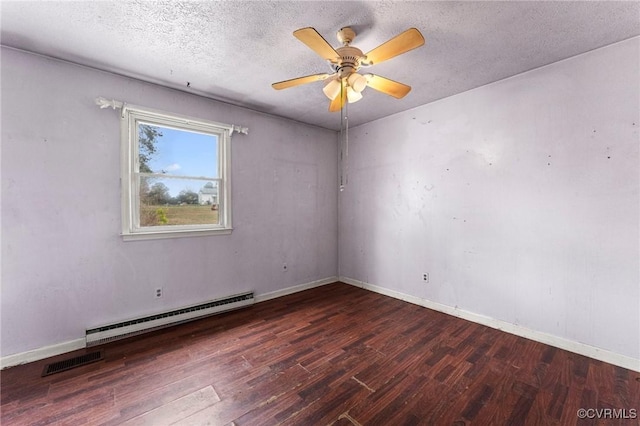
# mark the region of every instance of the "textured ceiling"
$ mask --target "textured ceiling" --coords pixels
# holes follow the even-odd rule
[[[2,44],[145,80],[264,112],[331,129],[339,129],[339,113],[328,113],[328,101],[321,91],[322,81],[277,92],[270,87],[273,82],[329,71],[326,62],[291,35],[295,29],[312,26],[336,48],[339,44],[334,34],[340,27],[351,26],[358,33],[353,45],[366,52],[412,26],[418,28],[427,40],[424,46],[366,70],[411,85],[413,89],[404,99],[397,100],[368,88],[363,93],[364,99],[348,107],[351,127],[458,93],[640,34],[640,2],[445,2],[374,1],[356,2],[330,1],[300,1],[152,2],[139,0],[70,2],[56,1],[4,1],[0,3]]]

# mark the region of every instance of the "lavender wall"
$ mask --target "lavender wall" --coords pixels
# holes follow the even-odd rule
[[[258,296],[337,275],[337,149],[335,132],[311,127],[126,78],[2,48],[2,274],[1,325],[2,357],[84,337],[85,328],[200,302],[246,290],[255,290]],[[162,110],[249,127],[249,136],[235,135],[232,141],[233,234],[226,236],[123,242],[120,236],[120,126],[117,111],[99,109],[93,102],[98,95]],[[164,287],[164,297],[155,300],[154,288]],[[281,270],[285,261],[289,271]]]
[[[339,275],[639,359],[640,349],[638,135],[640,39],[636,38],[350,130],[349,185],[340,195],[340,213],[338,218],[335,132],[307,126],[134,80],[2,48],[2,232],[1,357],[83,338],[85,328],[199,302],[250,288],[263,295],[336,275],[339,260]],[[233,167],[234,233],[226,236],[123,242],[120,233],[119,122],[116,111],[98,109],[92,102],[97,95],[182,114],[250,127],[250,135],[233,137]],[[165,297],[155,300],[153,289],[162,285]],[[422,272],[430,272],[430,284],[421,282]]]
[[[635,38],[368,124],[350,130],[349,187],[339,195],[339,271],[342,276],[398,292],[635,358],[640,360],[639,218],[639,55],[640,39]],[[422,283],[422,272],[430,272],[430,284]]]

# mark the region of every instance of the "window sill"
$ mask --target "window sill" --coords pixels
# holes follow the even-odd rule
[[[131,241],[148,240],[193,237],[220,235],[228,235],[232,233],[232,228],[222,228],[220,229],[185,230],[179,231],[160,231],[150,232],[148,231],[132,233],[123,233],[121,234],[123,241]]]

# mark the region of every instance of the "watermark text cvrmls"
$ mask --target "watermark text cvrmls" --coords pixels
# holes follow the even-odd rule
[[[635,408],[631,409],[619,408],[621,409],[611,408],[580,408],[577,412],[577,416],[582,419],[586,418],[589,419],[634,419],[638,418],[637,411]]]

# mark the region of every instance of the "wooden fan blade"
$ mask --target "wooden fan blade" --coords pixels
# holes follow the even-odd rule
[[[334,100],[332,100],[329,106],[329,111],[331,112],[335,112],[340,111],[345,104],[346,104],[347,98],[347,93],[344,81],[341,81],[342,86],[341,89],[340,94],[337,95]]]
[[[340,56],[331,45],[312,27],[295,30],[292,34],[323,58],[330,61],[334,61]]]
[[[317,74],[296,78],[275,83],[272,84],[272,87],[277,90],[279,90],[297,86],[304,84],[310,83],[318,81],[324,80],[335,74],[322,73],[324,74]]]
[[[366,55],[366,62],[373,64],[377,64],[409,51],[423,45],[425,42],[424,38],[417,28],[411,28],[370,51]]]
[[[402,98],[408,94],[411,89],[411,87],[407,85],[382,77],[374,75],[369,75],[367,78],[368,82],[367,83],[368,86],[374,89],[398,99]]]

